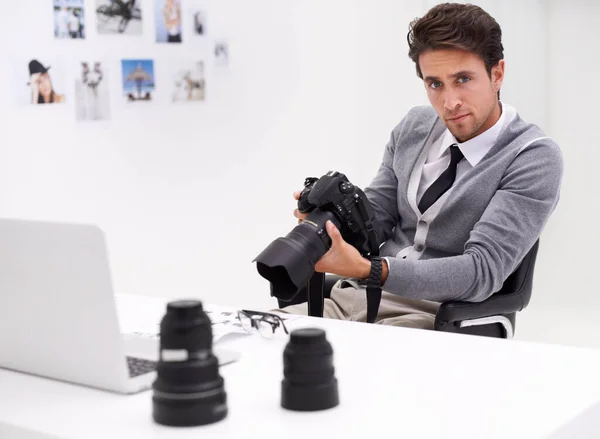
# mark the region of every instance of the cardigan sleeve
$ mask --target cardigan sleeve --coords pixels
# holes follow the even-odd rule
[[[484,300],[500,289],[505,280],[515,269],[538,238],[558,202],[563,171],[563,159],[558,145],[546,138],[535,142],[518,154],[508,167],[501,180],[500,185],[483,214],[470,233],[462,254],[436,259],[414,260],[389,257],[389,275],[383,287],[385,291],[411,298],[437,301],[460,300],[476,302]]]

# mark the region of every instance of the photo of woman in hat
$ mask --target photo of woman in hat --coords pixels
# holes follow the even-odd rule
[[[29,74],[30,78],[28,84],[31,89],[31,104],[63,103],[65,100],[65,96],[56,92],[53,88],[51,79],[48,72],[50,66],[46,67],[37,60],[35,58],[29,62]]]

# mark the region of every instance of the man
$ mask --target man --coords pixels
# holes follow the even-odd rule
[[[75,9],[74,8],[69,11],[70,12],[68,20],[68,24],[69,36],[74,39],[80,37],[80,20]]]
[[[64,5],[59,10],[56,14],[56,34],[57,38],[68,38],[68,33],[69,13]]]
[[[498,290],[537,240],[558,201],[564,163],[559,147],[536,126],[521,119],[514,108],[500,101],[500,90],[504,77],[503,49],[499,24],[478,6],[463,4],[440,4],[431,9],[425,16],[412,22],[407,38],[410,58],[415,62],[417,74],[423,80],[431,106],[414,107],[393,130],[377,174],[365,192],[375,211],[377,220],[383,230],[382,261],[372,261],[362,257],[356,249],[344,241],[333,224],[327,223],[327,231],[332,239],[332,247],[315,266],[316,271],[332,273],[346,278],[335,285],[324,305],[324,317],[366,321],[366,298],[364,280],[377,275],[379,263],[381,268],[380,282],[383,292],[376,323],[432,329],[440,302],[451,300],[482,301]],[[306,303],[282,308],[283,312],[307,314]],[[300,221],[305,217],[296,210],[295,215]]]

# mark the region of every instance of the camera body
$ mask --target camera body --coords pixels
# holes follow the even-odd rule
[[[364,256],[377,254],[381,240],[381,235],[378,231],[373,208],[363,191],[349,182],[345,175],[336,171],[331,171],[320,178],[309,177],[305,181],[305,186],[300,195],[298,202],[298,210],[309,215],[284,237],[277,238],[254,259],[259,274],[271,282],[271,294],[282,301],[291,301],[300,290],[305,287],[315,272],[314,266],[331,247],[332,242],[326,230],[326,224],[329,219],[337,227],[345,241],[356,248]]]
[[[333,213],[338,221],[340,232],[345,241],[352,245],[364,256],[374,251],[373,245],[379,246],[379,238],[372,239],[369,232],[372,226],[375,215],[371,205],[363,191],[351,183],[345,175],[336,171],[331,171],[320,178],[309,177],[305,181],[303,190],[300,195],[298,202],[298,210],[302,213],[310,213],[317,209]],[[328,249],[331,245],[331,241],[325,231],[323,238]],[[311,221],[310,214],[304,221]],[[318,229],[317,233],[323,235],[322,231]]]

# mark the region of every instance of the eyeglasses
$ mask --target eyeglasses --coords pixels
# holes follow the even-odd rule
[[[283,320],[280,316],[274,314],[256,311],[246,310],[240,310],[237,315],[244,330],[250,333],[258,331],[264,338],[272,338],[277,328],[281,326],[287,335],[289,333]]]

